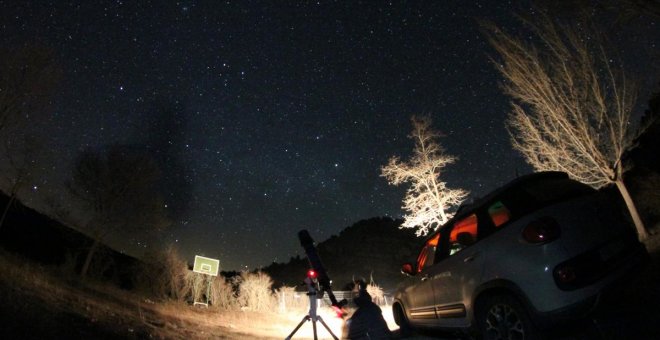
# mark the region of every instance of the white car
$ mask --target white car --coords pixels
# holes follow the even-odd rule
[[[407,276],[397,289],[393,306],[394,319],[404,332],[410,328],[430,328],[476,330],[485,339],[535,339],[546,326],[586,316],[596,305],[605,289],[645,262],[648,256],[644,247],[637,239],[630,217],[616,200],[583,184],[569,179],[565,173],[545,172],[520,177],[469,206],[460,209],[454,217],[426,239],[416,262],[404,264],[402,270]]]

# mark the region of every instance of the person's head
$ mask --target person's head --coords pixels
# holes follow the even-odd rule
[[[368,292],[366,283],[362,280],[357,280],[356,283],[357,296],[354,299],[354,303],[359,307],[360,307],[372,302],[372,298]]]

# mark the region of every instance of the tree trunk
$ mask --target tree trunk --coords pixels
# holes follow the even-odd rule
[[[620,193],[624,200],[635,225],[637,231],[639,240],[642,241],[646,240],[648,238],[648,234],[633,200],[625,184],[621,178],[617,180],[616,179],[615,183]]]
[[[100,239],[96,236],[92,245],[88,252],[83,266],[81,270],[80,277],[85,278],[87,274],[92,258],[96,251],[100,243]]]
[[[16,199],[16,195],[14,194],[12,194],[5,208],[1,218],[0,219],[0,228],[2,228],[5,219],[11,206],[15,200]]]

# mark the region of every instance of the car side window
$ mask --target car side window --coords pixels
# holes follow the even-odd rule
[[[508,208],[500,201],[497,201],[491,205],[488,209],[488,213],[492,222],[495,227],[499,227],[508,222],[511,218],[511,214]]]
[[[417,272],[421,272],[424,268],[429,266],[433,264],[435,256],[436,251],[440,237],[440,233],[436,233],[434,236],[427,240],[419,255],[417,259]]]
[[[456,222],[450,232],[449,237],[449,256],[453,255],[470,246],[478,240],[478,219],[476,214],[472,214]]]

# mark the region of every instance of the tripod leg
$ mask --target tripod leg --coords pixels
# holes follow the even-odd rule
[[[313,330],[314,340],[318,340],[317,333],[316,320],[317,319],[313,318],[312,319]]]
[[[332,332],[328,326],[323,320],[320,316],[317,316],[317,318],[322,324],[330,334],[333,338],[335,340],[339,340],[336,335]],[[315,334],[316,336],[316,331]]]
[[[293,336],[305,322],[311,319],[312,318],[308,315],[306,315],[295,328],[285,339],[286,340],[290,340]]]

